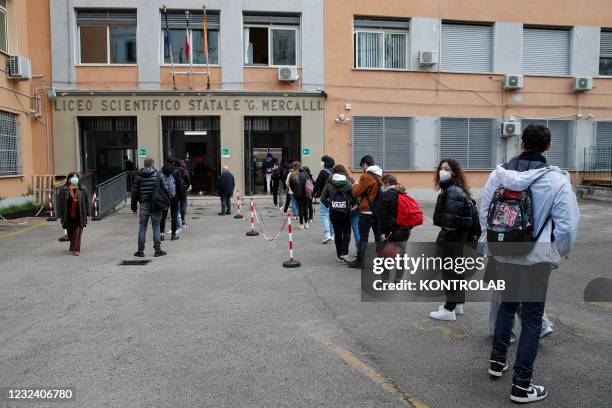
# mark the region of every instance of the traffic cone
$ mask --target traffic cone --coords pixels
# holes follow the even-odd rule
[[[243,217],[242,213],[241,212],[241,198],[240,193],[238,188],[237,193],[237,214],[233,217],[236,219],[242,219]]]
[[[250,213],[251,229],[245,234],[248,236],[258,236],[259,232],[254,229],[254,202],[252,197],[250,200]]]
[[[290,209],[287,214],[288,219],[287,221],[289,241],[289,259],[283,263],[283,267],[288,268],[296,268],[301,266],[301,263],[295,259],[294,260],[293,253],[292,227],[291,221],[292,215]]]

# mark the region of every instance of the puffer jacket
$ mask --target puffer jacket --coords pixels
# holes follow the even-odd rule
[[[156,177],[157,170],[152,167],[145,167],[138,170],[131,191],[131,210],[136,212],[138,203],[150,203],[153,192],[155,188],[157,178]]]
[[[451,181],[439,183],[442,190],[438,197],[433,218],[434,225],[441,227],[437,242],[464,242],[467,238],[467,232],[472,223],[472,204],[469,198],[462,188]]]
[[[382,170],[379,166],[373,165],[366,169],[365,173],[360,176],[359,182],[352,187],[352,192],[353,196],[359,199],[359,209],[360,213],[371,213],[375,212],[377,206],[376,201],[378,197],[382,183],[381,179],[382,175]]]
[[[344,192],[348,192],[348,203],[351,208],[355,200],[350,193],[352,186],[351,182],[343,175],[334,175],[324,186],[321,195],[320,199],[323,204],[327,207],[331,206],[330,205],[329,201],[336,195],[338,191]]]
[[[378,214],[381,229],[381,233],[385,235],[390,242],[406,241],[410,236],[411,228],[405,227],[400,227],[397,223],[398,201],[398,193],[395,188],[395,186],[390,186],[388,189],[381,193],[381,196],[376,213]]]

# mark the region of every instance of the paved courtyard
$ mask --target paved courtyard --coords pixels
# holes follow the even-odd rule
[[[121,266],[123,260],[135,260],[137,220],[126,207],[99,222],[91,222],[84,232],[81,257],[68,256],[68,244],[59,241],[60,223],[31,218],[26,226],[0,223],[0,387],[74,387],[77,401],[59,405],[69,407],[313,407],[509,407],[510,375],[492,383],[486,374],[490,344],[487,303],[467,303],[466,313],[453,323],[429,320],[428,314],[438,303],[361,303],[360,298],[360,272],[337,263],[333,244],[321,245],[318,222],[311,229],[294,231],[296,254],[303,267],[289,270],[281,266],[288,256],[286,233],[273,242],[246,236],[247,222],[217,215],[217,201],[194,200],[188,211],[188,227],[177,241],[162,243],[169,256],[153,259],[149,231],[146,253],[151,262],[143,266]],[[612,304],[584,304],[582,292],[594,277],[611,277],[612,205],[581,200],[582,215],[579,242],[569,261],[552,275],[547,308],[556,332],[542,341],[533,379],[548,387],[549,397],[539,407],[611,407]],[[265,200],[257,200],[267,234],[274,235],[283,223],[282,215]],[[411,241],[433,241],[437,231],[429,220],[413,234]],[[0,402],[1,407],[37,405]],[[432,204],[425,205],[426,215],[432,216]]]

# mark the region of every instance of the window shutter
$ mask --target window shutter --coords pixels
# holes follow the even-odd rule
[[[493,149],[494,123],[492,119],[469,119],[469,125],[468,168],[473,169],[488,169],[493,167],[492,163],[494,158]]]
[[[442,28],[441,70],[455,72],[483,72],[487,73],[492,72],[492,57],[493,37],[492,26],[488,25],[475,25],[443,23]]]
[[[353,168],[358,168],[361,157],[367,155],[371,155],[375,161],[381,161],[383,157],[383,117],[374,117],[354,116],[352,121],[353,125]]]
[[[601,57],[612,58],[612,31],[601,31],[600,42],[600,55]]]
[[[369,29],[392,30],[409,30],[409,19],[387,19],[364,17],[355,17],[354,22],[354,29]]]
[[[570,31],[566,29],[524,28],[523,33],[523,70],[525,74],[560,76],[569,75],[570,47]]]
[[[109,10],[93,9],[79,9],[77,12],[77,25],[135,25],[137,22],[137,13],[135,9],[113,9]]]
[[[411,118],[407,117],[384,117],[384,156],[382,165],[385,170],[405,170],[410,168],[410,150],[411,146],[410,139],[410,124]]]
[[[451,158],[460,163],[463,167],[467,168],[468,160],[468,118],[441,118],[440,125],[440,140],[439,144],[440,154],[440,160]]]
[[[185,29],[186,25],[186,21],[185,10],[168,10],[167,14],[168,16],[168,25],[170,29]],[[190,16],[189,23],[190,29],[201,30],[203,29],[203,9],[197,10],[190,10]],[[208,30],[220,30],[220,16],[219,11],[215,11],[207,10],[207,26]],[[161,28],[166,29],[166,22],[163,10],[161,10]]]
[[[243,13],[243,21],[244,25],[275,25],[296,26],[300,26],[300,21],[301,17],[300,14],[284,13]]]
[[[599,147],[612,148],[612,122],[597,121],[596,136],[596,146]]]

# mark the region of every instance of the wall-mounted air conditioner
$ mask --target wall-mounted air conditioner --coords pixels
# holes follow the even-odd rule
[[[22,56],[16,55],[10,56],[8,74],[9,79],[25,80],[29,80],[32,78],[31,65],[31,61],[27,58]]]
[[[437,51],[429,50],[423,50],[418,52],[418,61],[419,65],[425,66],[429,66],[434,65],[438,63],[438,53]]]
[[[299,79],[298,72],[298,68],[295,66],[282,66],[278,68],[278,80],[284,82],[291,82],[295,81]]]
[[[521,126],[520,122],[517,122],[510,121],[506,122],[502,122],[501,129],[501,136],[504,137],[520,136],[521,132]]]
[[[503,89],[506,90],[513,90],[522,89],[523,87],[523,76],[521,75],[506,75],[504,76],[503,85]]]
[[[572,88],[574,92],[582,92],[587,91],[592,89],[593,85],[593,79],[590,77],[575,77],[573,80]]]

